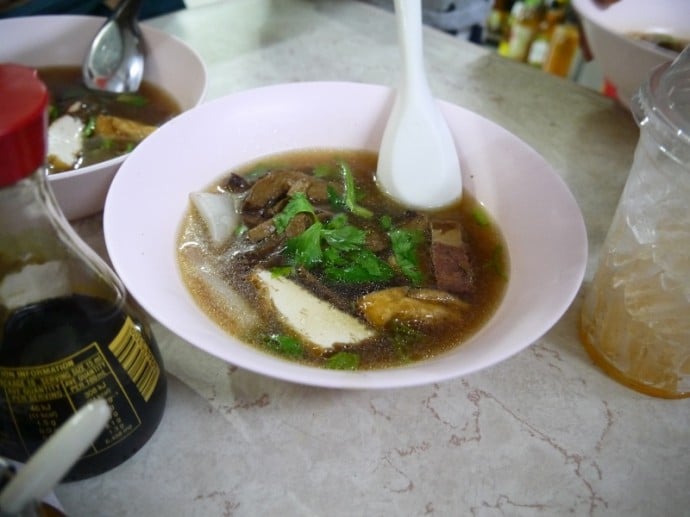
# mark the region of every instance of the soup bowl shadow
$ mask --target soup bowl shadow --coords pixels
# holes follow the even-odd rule
[[[104,22],[105,18],[90,16],[68,15],[47,15],[0,19],[0,62],[12,62],[35,68],[53,66],[80,66],[92,39]],[[204,63],[195,51],[178,39],[143,23],[141,27],[148,49],[144,79],[167,92],[177,103],[183,112],[196,106],[202,101],[206,90],[206,69]],[[112,179],[128,155],[124,155],[75,170],[49,175],[49,182],[63,212],[68,219],[78,219],[101,211]]]
[[[330,370],[308,366],[270,355],[225,332],[200,309],[183,283],[177,256],[178,239],[184,215],[189,208],[189,194],[210,187],[229,171],[269,155],[307,149],[378,150],[395,91],[379,85],[337,82],[306,82],[270,86],[236,93],[198,106],[167,123],[134,150],[113,181],[105,204],[104,223],[106,246],[114,267],[131,293],[149,314],[190,344],[232,364],[268,376],[301,384],[334,388],[363,389],[393,388],[433,383],[472,373],[502,361],[523,350],[549,330],[569,307],[581,283],[587,260],[587,240],[582,214],[566,184],[536,152],[512,134],[483,117],[447,102],[439,102],[457,145],[466,189],[482,204],[502,230],[510,258],[509,280],[503,299],[490,320],[467,341],[435,357],[398,367],[359,371]],[[168,152],[179,141],[187,142],[184,154]],[[328,325],[328,322],[309,322],[314,325]]]

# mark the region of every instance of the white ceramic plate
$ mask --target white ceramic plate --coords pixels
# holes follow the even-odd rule
[[[502,229],[509,249],[511,264],[509,285],[503,301],[489,323],[466,343],[438,357],[399,368],[358,372],[326,370],[295,364],[266,354],[226,334],[199,309],[182,283],[176,260],[176,241],[183,213],[188,209],[188,193],[203,189],[230,169],[267,154],[306,148],[377,149],[394,94],[389,88],[365,84],[317,82],[271,86],[234,94],[202,105],[169,122],[141,144],[125,162],[113,182],[106,201],[104,221],[106,244],[115,269],[133,295],[153,317],[190,343],[233,364],[266,375],[303,384],[343,388],[391,388],[436,382],[474,372],[512,356],[542,336],[568,308],[583,279],[587,255],[587,239],[581,212],[564,182],[536,152],[506,130],[467,110],[447,103],[440,103],[459,148],[465,187],[487,207]]]
[[[13,62],[33,67],[71,65],[80,66],[94,36],[106,20],[102,17],[71,15],[45,15],[0,19],[0,62]],[[142,23],[142,30],[148,49],[144,79],[166,90],[178,103],[183,111],[192,108],[202,101],[206,87],[206,71],[204,63],[195,51],[177,38]],[[102,211],[110,182],[126,157],[124,155],[76,170],[50,175],[49,180],[62,211],[68,219],[75,219]]]

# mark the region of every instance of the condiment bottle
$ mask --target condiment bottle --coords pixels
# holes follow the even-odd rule
[[[549,44],[549,51],[543,63],[542,69],[547,72],[562,77],[569,77],[577,61],[580,44],[579,28],[573,23],[564,23],[555,27],[552,33]]]
[[[508,28],[509,11],[508,0],[494,0],[485,23],[485,34],[484,43],[495,46],[497,47],[504,36]]]
[[[566,10],[560,2],[553,1],[549,6],[544,17],[539,25],[539,29],[529,49],[527,59],[527,63],[535,67],[542,68],[550,49],[551,39],[555,28],[561,24],[565,17]]]
[[[34,71],[18,65],[0,63],[0,455],[24,462],[64,422],[90,399],[103,398],[111,405],[112,417],[105,429],[64,479],[79,479],[102,473],[131,457],[151,436],[161,420],[166,400],[166,379],[160,354],[153,336],[144,319],[127,303],[125,290],[112,270],[78,237],[61,213],[50,188],[45,171],[47,90]]]
[[[656,68],[633,100],[633,114],[640,127],[640,136],[629,175],[601,252],[598,269],[584,301],[581,317],[581,338],[592,359],[615,379],[632,388],[654,396],[670,398],[690,397],[690,87],[690,46],[673,61]]]
[[[525,62],[527,58],[530,46],[536,35],[543,17],[543,4],[542,0],[526,0],[523,2],[515,2],[512,12],[514,19],[510,29],[507,45],[499,46],[499,53],[504,56],[518,61]]]

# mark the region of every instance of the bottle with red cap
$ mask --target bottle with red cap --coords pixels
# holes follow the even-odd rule
[[[34,70],[18,65],[0,63],[0,455],[23,462],[65,421],[89,400],[103,397],[111,407],[112,417],[106,428],[66,476],[67,481],[99,474],[125,461],[148,441],[161,420],[166,400],[166,378],[157,344],[145,320],[127,301],[125,289],[115,274],[76,234],[62,214],[52,194],[44,167],[47,143],[46,135],[48,92]]]

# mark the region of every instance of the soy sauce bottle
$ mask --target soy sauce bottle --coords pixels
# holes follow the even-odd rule
[[[109,402],[113,415],[106,428],[67,475],[65,480],[76,480],[99,474],[124,462],[147,442],[161,421],[166,399],[166,380],[160,352],[145,319],[127,302],[125,289],[115,274],[76,234],[64,217],[51,191],[44,166],[47,144],[46,132],[48,92],[34,70],[18,65],[0,64],[0,455],[23,462],[74,412],[91,399],[103,398]]]

